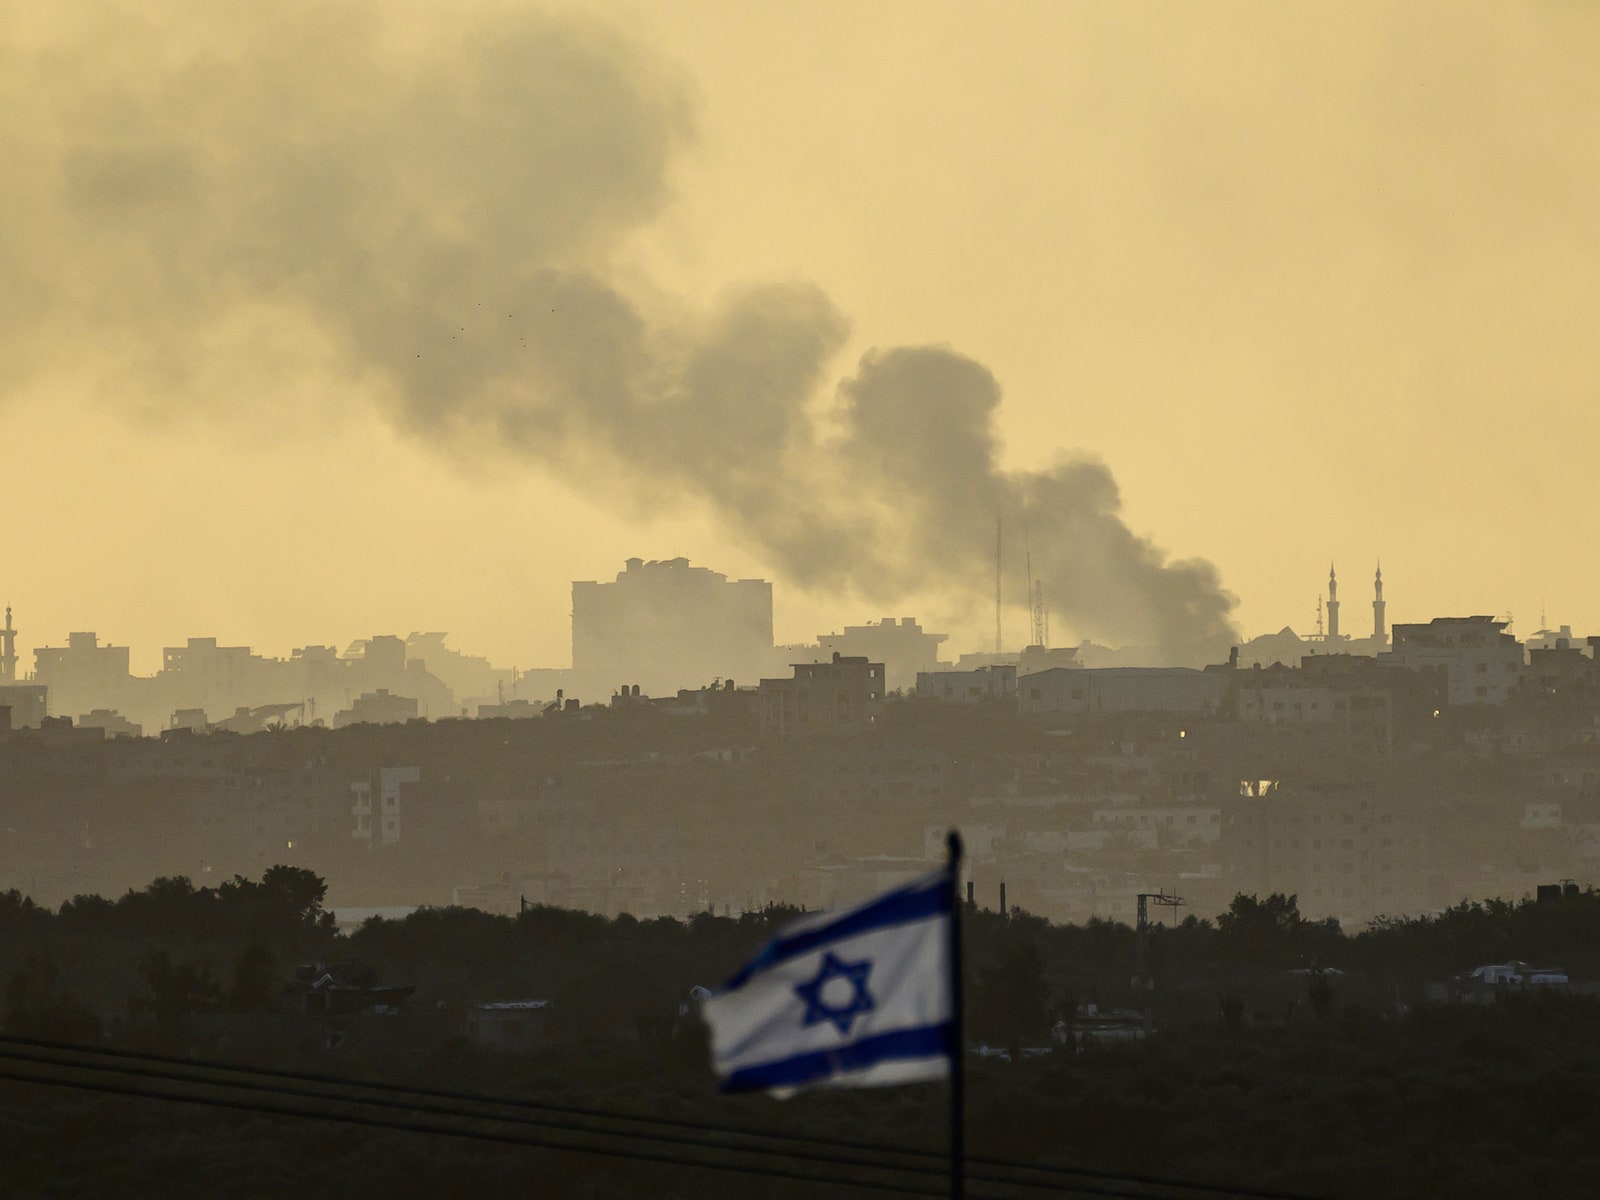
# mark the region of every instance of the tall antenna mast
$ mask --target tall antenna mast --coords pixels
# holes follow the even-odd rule
[[[1026,524],[1024,528],[1025,543],[1026,583],[1025,602],[1029,607],[1030,616],[1032,625],[1031,634],[1031,645],[1042,645],[1038,628],[1038,623],[1034,607],[1035,581],[1033,575],[1031,563],[1031,541]]]
[[[1043,580],[1034,580],[1032,586],[1032,619],[1034,644],[1044,648],[1048,648],[1048,624],[1043,595]]]
[[[996,523],[995,570],[995,654],[1000,655],[1003,651],[1002,608],[1002,517],[997,513]]]
[[[1031,565],[1031,548],[1029,544],[1027,527],[1025,525],[1025,544],[1026,584],[1025,601],[1030,607],[1030,613],[1033,601],[1034,583]]]

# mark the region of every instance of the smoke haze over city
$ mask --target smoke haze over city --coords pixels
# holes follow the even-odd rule
[[[1001,388],[989,370],[943,345],[871,350],[828,407],[829,373],[846,342],[846,318],[818,287],[799,282],[740,286],[702,314],[624,278],[612,263],[617,241],[664,206],[673,154],[693,131],[687,87],[637,45],[582,19],[491,8],[432,27],[382,6],[234,8],[175,4],[68,25],[18,57],[5,200],[19,303],[8,316],[15,387],[81,370],[115,410],[166,423],[267,406],[313,388],[318,406],[369,396],[404,433],[459,459],[506,458],[592,486],[629,511],[681,495],[703,504],[733,537],[794,585],[881,605],[932,594],[966,607],[985,590],[996,518],[1028,534],[1064,622],[1086,635],[1154,646],[1176,661],[1199,662],[1225,651],[1233,600],[1205,561],[1174,562],[1126,527],[1110,470],[1083,455],[1040,471],[1004,471],[995,435]],[[118,47],[107,63],[92,54],[109,40]]]
[[[27,521],[8,593],[40,640],[95,625],[139,646],[205,629],[274,648],[364,630],[362,582],[385,570],[385,623],[452,628],[502,662],[561,663],[561,580],[600,573],[630,553],[685,553],[786,588],[790,639],[891,607],[923,612],[974,646],[990,640],[995,518],[1005,526],[1007,621],[1020,644],[1027,621],[1023,558],[1030,554],[1061,638],[1155,647],[1171,662],[1216,660],[1237,634],[1310,623],[1319,561],[1385,558],[1419,607],[1500,612],[1584,604],[1576,565],[1550,562],[1513,583],[1452,552],[1443,515],[1420,511],[1408,449],[1430,436],[1484,488],[1441,488],[1476,521],[1514,521],[1530,556],[1551,546],[1530,505],[1572,486],[1477,429],[1513,386],[1528,420],[1581,425],[1585,372],[1571,342],[1588,284],[1558,265],[1594,195],[1596,157],[1535,136],[1588,95],[1537,22],[1581,30],[1576,12],[1525,14],[1493,42],[1468,22],[1441,39],[1419,16],[1368,13],[1401,46],[1429,32],[1428,71],[1413,79],[1342,25],[1313,48],[1285,15],[1221,50],[1220,64],[1258,52],[1281,91],[1270,107],[1200,71],[1169,29],[1134,9],[1123,26],[1034,13],[1039,42],[1128,49],[1126,90],[1069,51],[1053,84],[1015,14],[973,35],[1006,40],[1015,80],[931,103],[942,139],[886,96],[927,94],[918,63],[958,53],[949,12],[864,17],[863,36],[904,44],[873,94],[858,49],[826,42],[825,23],[705,9],[646,38],[628,8],[169,5],[13,13],[5,87],[5,403],[18,486],[79,528],[78,554],[49,557],[54,516]],[[179,543],[143,598],[91,595],[94,561],[120,566],[181,527],[209,546],[203,566]],[[784,32],[838,67],[830,89],[745,86]],[[887,257],[871,266],[849,195],[874,208],[916,201],[900,221],[873,220]],[[1494,348],[1534,324],[1542,350],[1514,386]],[[969,124],[985,106],[1022,140],[1002,162]],[[1466,79],[1494,81],[1481,122],[1445,120]],[[149,537],[128,539],[94,518],[97,484]],[[282,593],[294,559],[317,579],[320,605]],[[1179,97],[1200,98],[1190,130],[1212,157],[1185,150]],[[509,526],[473,530],[473,509],[531,514]],[[1339,96],[1388,111],[1323,120]],[[877,144],[881,173],[864,169],[874,127],[899,139]],[[1523,252],[1494,258],[1514,220]],[[898,224],[917,232],[921,259],[895,241]],[[1262,481],[1294,463],[1281,497]],[[510,622],[503,588],[530,600]],[[1497,270],[1520,282],[1484,291]]]

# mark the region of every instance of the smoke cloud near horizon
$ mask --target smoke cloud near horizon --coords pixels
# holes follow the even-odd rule
[[[452,456],[506,455],[581,482],[626,477],[625,505],[685,496],[702,505],[791,584],[885,604],[927,593],[978,606],[992,577],[995,518],[1026,539],[1055,611],[1083,636],[1156,647],[1168,661],[1196,663],[1225,655],[1234,600],[1206,561],[1173,561],[1127,527],[1110,469],[1090,456],[1066,457],[1048,470],[1005,470],[995,429],[1002,391],[988,368],[942,345],[874,349],[840,382],[830,376],[850,333],[846,318],[817,286],[791,281],[742,285],[702,313],[634,278],[621,263],[623,242],[671,202],[671,164],[695,136],[689,82],[618,33],[584,19],[494,6],[406,8],[369,2],[259,5],[171,0],[48,16],[5,2],[11,39],[0,47],[0,258],[11,286],[0,297],[0,401],[56,380],[87,382],[129,416],[165,421],[273,406],[290,394],[372,397],[399,430]]]

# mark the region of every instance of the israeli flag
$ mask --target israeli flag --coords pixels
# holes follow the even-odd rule
[[[953,918],[952,871],[947,866],[851,910],[808,916],[790,924],[701,1009],[710,1030],[713,1068],[725,1091],[767,1090],[782,1095],[807,1087],[884,1085],[943,1078],[949,1074],[952,1036],[951,922]]]

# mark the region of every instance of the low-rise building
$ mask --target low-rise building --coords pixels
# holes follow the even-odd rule
[[[40,647],[35,650],[35,680],[49,688],[54,702],[62,713],[83,712],[95,707],[124,708],[131,698],[130,648],[99,644],[97,634],[93,632],[74,632],[69,635],[67,647]]]
[[[915,685],[921,673],[939,669],[939,646],[948,639],[948,635],[926,632],[913,617],[901,618],[885,617],[878,623],[845,627],[843,632],[820,635],[818,639],[819,658],[824,662],[834,655],[845,657],[863,657],[885,664],[885,686],[890,689],[909,689]]]
[[[381,688],[374,692],[364,693],[352,702],[350,709],[337,712],[332,725],[337,729],[356,724],[401,724],[418,717],[419,703],[415,698],[391,694],[387,689]]]
[[[830,663],[794,664],[792,680],[762,679],[757,692],[762,731],[784,737],[853,734],[870,729],[876,722],[884,695],[885,669],[882,663],[874,663],[863,657],[846,657],[835,653]]]
[[[1217,807],[1189,805],[1099,807],[1092,812],[1091,821],[1094,830],[1120,834],[1137,832],[1153,834],[1152,843],[1166,847],[1180,847],[1215,844],[1220,838],[1221,812]]]
[[[1372,753],[1389,752],[1395,740],[1394,697],[1377,672],[1369,671],[1356,674],[1312,667],[1292,668],[1276,665],[1270,668],[1234,672],[1233,718],[1243,725],[1280,739],[1309,739],[1318,745]],[[1308,656],[1305,663],[1331,663],[1348,656],[1328,656],[1323,660]]]
[[[1448,676],[1448,703],[1452,705],[1502,704],[1518,685],[1524,665],[1523,645],[1506,631],[1508,622],[1481,615],[1465,617],[1438,617],[1425,624],[1397,624],[1392,627],[1393,649],[1380,660],[1412,668],[1443,666]]]
[[[0,708],[8,711],[10,729],[39,728],[48,712],[48,695],[47,686],[40,684],[25,683],[0,685]]]
[[[543,1043],[549,1000],[533,999],[475,1004],[468,1006],[465,1015],[465,1032],[468,1040],[477,1045],[495,1049],[514,1051],[535,1048]]]
[[[79,717],[76,724],[81,728],[98,728],[104,730],[107,737],[141,737],[142,728],[115,711],[106,709],[96,709]]]
[[[403,834],[401,822],[403,787],[420,781],[420,770],[415,767],[383,767],[371,778],[350,783],[349,788],[353,798],[351,813],[354,819],[353,838],[367,842],[388,845],[398,842]]]
[[[918,673],[916,681],[916,695],[947,703],[970,704],[1001,702],[1015,703],[1019,681],[1015,664],[991,664],[967,670],[949,670]]]
[[[1105,713],[1215,713],[1221,708],[1229,689],[1232,672],[1174,668],[1119,667],[1115,668],[1054,668],[1033,674],[1019,682],[1019,711],[1032,714],[1055,713],[1078,714]]]

